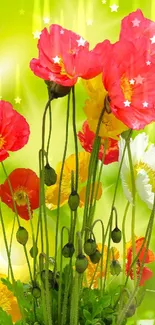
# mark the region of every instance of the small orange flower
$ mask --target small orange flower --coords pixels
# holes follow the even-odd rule
[[[13,295],[11,291],[9,291],[7,287],[0,281],[0,307],[9,314],[11,315],[13,323],[21,319],[21,315],[17,301],[16,297]],[[7,277],[6,276],[2,274],[0,274],[0,279],[3,278]]]
[[[95,277],[94,275],[94,273],[96,269],[97,264],[93,264],[90,259],[88,256],[88,259],[89,263],[86,272],[86,284],[84,281],[84,286],[89,286],[91,283],[93,276],[94,276],[94,278],[92,286],[94,288],[98,288],[98,283],[101,276],[101,260],[100,260]],[[110,260],[112,261],[113,259],[118,260],[120,256],[118,249],[115,247],[111,247],[110,252]],[[105,271],[106,262],[107,258],[107,249],[108,249],[106,245],[104,247],[103,254],[103,258],[102,273],[102,277],[104,277]],[[101,253],[102,251],[102,244],[98,243],[100,244],[97,244],[97,248]]]

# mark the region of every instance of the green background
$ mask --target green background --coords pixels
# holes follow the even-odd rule
[[[12,103],[15,109],[25,116],[30,125],[31,131],[29,142],[23,149],[13,154],[5,161],[5,166],[9,174],[13,169],[21,167],[34,169],[38,174],[38,153],[41,142],[41,126],[43,110],[47,99],[47,91],[44,82],[40,79],[34,76],[29,67],[29,63],[32,58],[37,56],[37,39],[34,39],[33,32],[38,31],[52,23],[57,23],[80,34],[89,41],[91,49],[97,43],[107,38],[113,42],[118,41],[121,19],[135,9],[140,8],[146,17],[155,20],[155,0],[149,1],[125,1],[123,0],[107,1],[104,5],[101,0],[39,0],[12,1],[10,0],[0,1],[0,94],[1,98]],[[65,127],[66,97],[52,103],[53,119],[52,144],[50,150],[50,161],[53,167],[61,160],[64,146]],[[102,218],[106,226],[108,218],[119,164],[115,163],[104,167],[103,174],[103,195],[97,206],[96,217]],[[154,298],[155,296],[155,276],[147,284],[147,289],[152,290],[147,292],[143,303],[138,312],[138,318],[155,318]],[[23,252],[22,248],[17,244],[14,237],[14,243],[12,253],[13,264],[16,276],[25,279],[28,274]],[[143,237],[150,212],[145,204],[138,200],[136,215],[136,235]],[[77,130],[80,130],[83,122],[85,118],[83,110],[84,103],[87,96],[80,81],[76,84],[77,116]],[[55,212],[48,212],[48,219],[50,238],[50,254],[53,255],[54,250]],[[117,196],[116,205],[119,217],[119,223],[121,223],[126,201],[120,184]],[[6,273],[7,267],[6,257],[2,234],[0,231],[0,273]],[[13,215],[7,207],[3,204],[3,211],[8,239],[12,227]],[[61,208],[61,225],[69,224],[68,211],[66,207]],[[67,156],[74,152],[73,136],[71,125],[69,131],[69,143]],[[155,128],[153,122],[146,130],[150,137],[150,141],[155,143]],[[126,227],[127,233],[127,240],[130,240],[130,228],[131,214],[129,213]],[[111,12],[110,7],[115,2],[119,7],[117,12]],[[155,231],[152,236],[151,245],[152,251],[155,246]],[[0,168],[0,183],[4,182],[5,176]],[[21,220],[22,225],[30,230],[29,223]],[[96,226],[96,233],[100,242],[100,228]],[[49,24],[45,24],[43,20],[46,17],[50,18]],[[17,97],[21,98],[21,104],[14,103]],[[36,228],[36,212],[33,221]],[[155,265],[151,265],[150,268],[155,271]],[[31,237],[28,246],[31,247]],[[79,150],[83,149],[79,145]],[[117,246],[121,251],[121,246]],[[80,224],[80,215],[78,221]]]

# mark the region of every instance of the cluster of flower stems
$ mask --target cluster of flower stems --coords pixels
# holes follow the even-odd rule
[[[82,254],[82,248],[87,239],[94,234],[93,228],[100,221],[102,232],[101,273],[99,287],[101,296],[107,288],[106,286],[108,271],[108,266],[110,259],[110,253],[111,235],[113,224],[113,213],[115,210],[115,202],[122,164],[126,149],[128,153],[131,174],[132,194],[132,220],[131,224],[132,244],[132,263],[126,277],[125,274],[126,245],[125,228],[125,222],[129,206],[129,202],[127,203],[124,214],[122,227],[123,245],[123,290],[126,290],[130,272],[133,268],[134,280],[134,291],[129,293],[128,301],[124,306],[121,301],[121,294],[119,295],[115,305],[119,309],[116,325],[121,325],[130,306],[133,302],[137,293],[147,252],[149,245],[154,221],[155,201],[152,210],[146,231],[144,241],[137,255],[136,256],[135,237],[135,199],[136,195],[133,166],[130,145],[130,141],[132,130],[128,131],[125,136],[126,143],[124,149],[118,172],[108,223],[105,230],[103,222],[100,218],[94,222],[94,218],[96,206],[96,202],[106,150],[107,144],[105,140],[103,159],[98,171],[98,156],[101,140],[98,135],[100,127],[106,107],[106,101],[105,103],[98,123],[92,152],[90,158],[87,181],[85,202],[81,230],[76,231],[76,227],[78,215],[78,208],[71,210],[70,208],[71,220],[70,230],[64,226],[61,231],[61,237],[59,230],[60,208],[61,190],[65,160],[67,152],[68,140],[68,134],[70,114],[70,105],[72,108],[72,121],[75,149],[75,170],[72,176],[71,192],[78,193],[78,149],[76,125],[76,111],[75,90],[73,86],[68,95],[68,99],[66,117],[66,135],[60,176],[56,220],[55,245],[54,267],[53,274],[55,280],[59,270],[58,308],[58,325],[65,325],[67,316],[68,300],[69,295],[71,296],[70,315],[70,325],[78,325],[78,312],[82,288],[83,273],[74,272],[74,266],[72,256],[69,259],[69,265],[65,287],[62,295],[62,287],[63,255],[60,256],[60,268],[58,269],[58,244],[60,239],[62,252],[63,244],[64,230],[68,231],[68,243],[75,245],[75,254],[76,258]],[[31,280],[32,288],[38,287],[37,280],[37,261],[39,264],[39,275],[44,270],[44,257],[45,259],[45,287],[40,280],[41,290],[41,298],[45,325],[54,325],[52,314],[52,298],[49,286],[48,276],[49,270],[49,237],[47,221],[47,215],[45,203],[45,189],[44,185],[45,161],[48,163],[48,158],[52,127],[52,118],[51,103],[54,97],[48,90],[49,99],[45,107],[42,124],[42,145],[39,154],[40,194],[40,203],[36,237],[34,231],[29,200],[27,197],[27,204],[32,232],[33,248],[37,248],[39,237],[41,244],[41,252],[39,255],[39,262],[37,254],[34,254],[33,261],[33,270],[32,272],[26,245],[23,246]],[[11,251],[15,222],[16,218],[20,228],[20,220],[18,215],[11,185],[3,161],[1,164],[6,177],[7,177],[13,201],[15,214],[14,219],[10,243],[8,244],[2,212],[0,207],[0,217],[8,259],[8,276],[11,275],[11,279],[14,286],[14,291],[17,298],[22,316],[23,324],[26,325],[24,310],[24,306],[22,306],[18,298],[18,292],[12,266],[11,255]],[[141,252],[145,245],[146,248],[145,253],[141,264],[139,278],[136,274],[136,263]],[[108,241],[104,281],[102,273],[103,261],[103,253],[106,240]],[[49,115],[49,131],[47,144],[45,149],[45,131],[47,112]],[[89,288],[91,289],[94,277],[98,267],[98,263]],[[34,316],[36,307],[36,300],[34,297]],[[72,105],[69,104],[72,98]],[[97,178],[97,188],[95,184]]]

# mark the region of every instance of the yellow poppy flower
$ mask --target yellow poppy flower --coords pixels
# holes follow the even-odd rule
[[[88,256],[89,263],[86,271],[86,284],[84,281],[84,285],[85,285],[89,286],[92,280],[92,278],[96,269],[97,264],[93,264]],[[101,260],[100,260],[98,268],[94,278],[92,287],[95,288],[99,287],[98,286],[98,284],[101,274]],[[118,260],[120,256],[118,249],[115,247],[111,247],[110,252],[110,261],[114,260],[112,259]],[[104,277],[105,271],[106,262],[107,258],[107,247],[106,245],[104,246],[103,257],[102,275],[102,277]],[[97,247],[100,252],[102,251],[102,244],[97,244]]]
[[[75,173],[75,154],[72,154],[66,159],[64,167],[62,182],[61,189],[60,206],[62,206],[68,202],[68,199],[71,192],[71,175],[73,170]],[[89,165],[90,153],[86,152],[79,152],[78,156],[79,162],[79,193],[78,193],[80,197],[80,207],[84,206],[86,188],[85,183],[87,179],[88,175],[88,169]],[[57,180],[56,184],[48,187],[45,194],[45,198],[46,206],[51,210],[57,208],[58,198],[60,175],[62,163],[58,163],[56,170],[57,176]],[[102,194],[102,191],[101,184],[100,182],[98,193],[97,200],[99,200]],[[95,184],[96,188],[97,184]]]
[[[84,80],[83,83],[90,98],[86,100],[84,108],[84,111],[87,117],[89,126],[92,131],[96,133],[97,124],[103,108],[105,98],[107,94],[107,92],[104,87],[102,81],[102,74],[101,74],[96,77],[92,79],[88,80]],[[113,115],[113,113],[107,114],[109,113],[105,112],[103,118],[100,128],[99,132],[99,136],[102,137],[108,137],[117,140],[119,140],[119,134],[128,129],[129,128],[125,125]]]
[[[21,316],[19,308],[16,297],[14,297],[13,293],[10,291],[8,289],[0,280],[0,307],[9,314],[11,315],[12,319],[13,322],[17,322],[16,321],[21,319]],[[2,274],[0,274],[0,279],[3,278],[7,277],[6,276]]]

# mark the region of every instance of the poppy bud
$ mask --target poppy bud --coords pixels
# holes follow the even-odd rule
[[[42,270],[41,275],[42,282],[45,283],[46,279],[46,270]],[[50,270],[48,270],[48,281],[51,281],[53,278],[53,272]]]
[[[48,186],[54,185],[56,183],[57,179],[57,175],[54,169],[47,163],[45,167],[44,168],[44,183]]]
[[[110,273],[113,275],[119,275],[121,271],[121,265],[120,264],[117,260],[113,260],[110,266]]]
[[[45,81],[46,85],[47,84],[49,91],[54,98],[57,98],[67,96],[65,95],[69,94],[71,87],[63,86],[54,82],[55,81]]]
[[[48,270],[48,283],[49,289],[54,289],[58,291],[58,283],[57,281],[58,277],[56,274],[56,279],[54,279],[54,273],[50,270]],[[45,290],[46,288],[46,270],[43,270],[41,273],[41,277],[42,281],[44,284]]]
[[[129,129],[121,133],[121,137],[125,140],[127,140],[128,139],[131,132],[131,129]]]
[[[69,197],[68,203],[70,208],[72,211],[76,211],[79,205],[80,199],[80,198],[76,191],[72,191],[72,192]]]
[[[38,246],[37,248],[36,244],[33,246],[32,246],[29,252],[32,258],[36,257],[38,254]]]
[[[74,245],[71,243],[67,243],[62,249],[62,254],[65,258],[69,258],[73,256],[75,249],[74,250]]]
[[[127,318],[132,317],[135,313],[136,309],[136,305],[135,304],[131,304],[128,309],[125,315]]]
[[[121,240],[122,235],[121,230],[117,227],[115,227],[113,231],[111,233],[111,237],[114,243],[119,243]]]
[[[98,250],[97,248],[95,252],[95,253],[89,256],[91,261],[93,264],[97,264],[100,260],[101,256],[101,254]]]
[[[17,233],[16,234],[16,238],[18,242],[22,245],[26,245],[26,244],[28,240],[28,234],[27,230],[23,227],[20,226],[18,229]]]
[[[33,297],[38,298],[41,296],[41,291],[39,287],[33,287],[32,292]]]
[[[85,253],[89,256],[95,253],[96,249],[96,241],[90,238],[84,243],[84,249]]]
[[[79,254],[76,259],[75,268],[76,266],[76,271],[79,273],[83,273],[86,269],[88,265],[88,261],[85,255]]]

